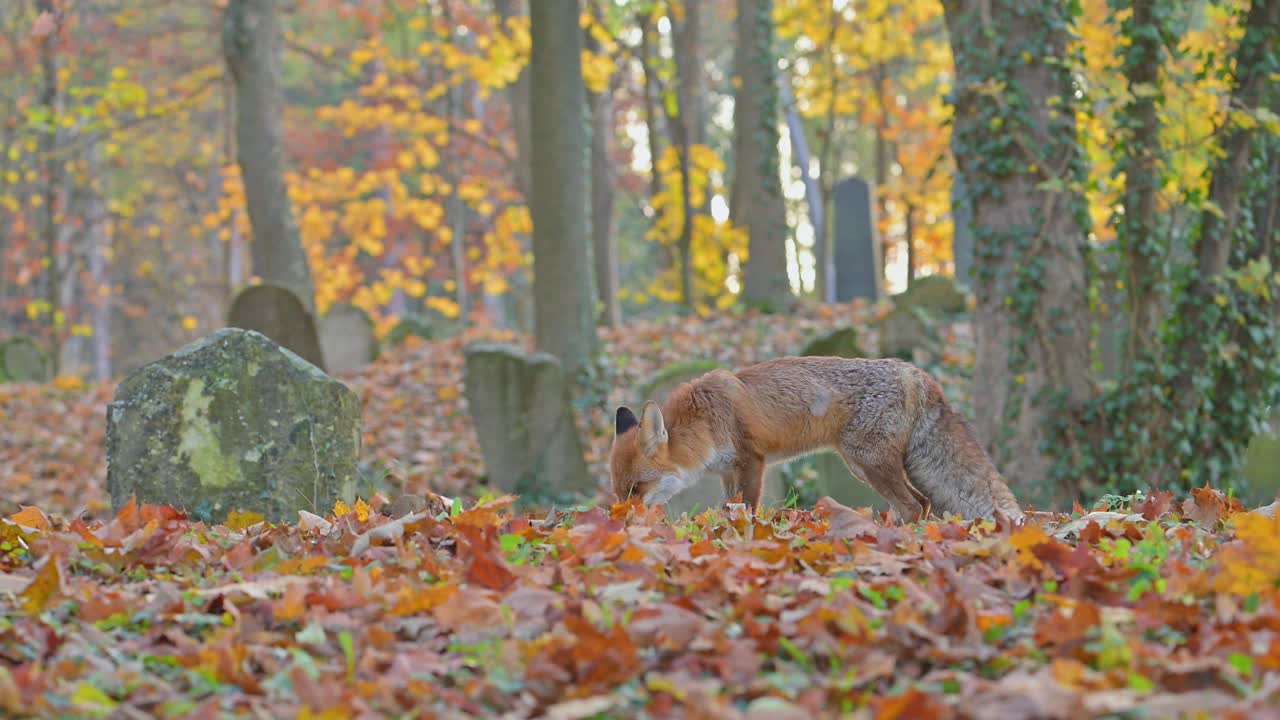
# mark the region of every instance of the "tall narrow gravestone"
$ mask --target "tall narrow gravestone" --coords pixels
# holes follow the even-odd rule
[[[322,370],[326,368],[313,316],[294,292],[284,287],[262,284],[246,288],[237,294],[228,313],[227,326],[259,332]]]
[[[972,271],[974,258],[975,238],[971,224],[973,220],[972,207],[961,179],[956,173],[952,186],[951,201],[953,224],[953,242],[954,276],[957,284],[964,288],[971,288],[973,284]]]
[[[334,373],[341,373],[359,369],[372,362],[377,354],[377,344],[374,325],[366,312],[348,303],[336,303],[320,319],[318,330],[321,349],[328,371]]]
[[[881,296],[880,260],[881,250],[878,239],[873,188],[864,179],[848,178],[838,182],[834,189],[834,228],[837,302],[847,302],[855,298],[863,298],[874,301]]]

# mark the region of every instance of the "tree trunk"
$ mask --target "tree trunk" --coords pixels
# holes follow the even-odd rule
[[[778,89],[772,44],[773,24],[771,13],[772,0],[737,0],[737,44],[735,51],[735,72],[740,81],[734,106],[734,178],[731,196],[731,211],[734,224],[748,231],[749,247],[742,293],[745,302],[777,311],[789,300],[790,290],[787,272],[785,207],[781,187],[778,145]]]
[[[1125,135],[1123,161],[1117,169],[1125,174],[1123,206],[1126,210],[1120,220],[1118,237],[1126,267],[1125,280],[1128,321],[1120,378],[1131,377],[1135,364],[1144,352],[1157,349],[1159,323],[1165,313],[1166,297],[1162,288],[1164,247],[1157,224],[1157,194],[1163,181],[1157,170],[1160,153],[1160,124],[1157,108],[1161,54],[1161,38],[1155,5],[1160,0],[1135,0],[1131,3],[1132,15],[1123,23],[1131,42],[1125,53],[1123,66],[1133,98],[1125,110],[1131,122]]]
[[[1025,500],[1044,499],[1055,505],[1075,496],[1079,478],[1068,471],[1081,466],[1073,411],[1083,406],[1090,396],[1086,264],[1087,214],[1083,198],[1072,186],[1084,174],[1071,104],[1071,77],[1065,65],[1045,60],[1064,57],[1070,18],[1062,3],[1027,0],[954,0],[944,5],[957,71],[956,102],[952,146],[963,182],[972,197],[976,235],[977,307],[974,320],[977,342],[974,405],[976,431],[1001,469]],[[1002,92],[988,92],[992,80],[1005,84]]]
[[[518,161],[515,174],[518,186],[527,203],[532,194],[532,177],[531,162],[532,154],[531,141],[532,129],[530,117],[530,90],[529,67],[522,68],[515,81],[507,86],[507,96],[510,107],[511,121],[516,142]],[[494,0],[495,10],[504,23],[504,31],[506,21],[522,14],[519,0]]]
[[[45,300],[47,304],[49,339],[48,354],[53,375],[60,374],[61,350],[61,330],[55,320],[60,315],[61,303],[60,247],[58,241],[59,188],[62,184],[64,160],[58,156],[60,120],[58,110],[60,93],[57,63],[57,47],[61,26],[39,38],[38,42],[42,81],[40,92],[40,104],[46,113],[52,131],[42,133],[39,142],[39,153],[44,162],[44,184],[41,196],[43,213],[40,226],[45,246],[44,255],[48,262],[45,275]],[[58,17],[52,0],[39,0],[36,5],[39,11]]]
[[[611,86],[601,93],[588,93],[588,103],[591,120],[590,174],[591,182],[591,229],[597,296],[600,312],[598,319],[599,324],[608,327],[615,327],[621,324],[620,304],[618,299],[619,273],[614,227],[615,186],[610,153],[614,129],[613,90]],[[587,41],[595,45],[588,34]]]
[[[95,179],[88,189],[89,197],[87,212],[89,218],[88,239],[86,250],[90,283],[86,296],[90,305],[92,336],[92,361],[94,378],[101,383],[111,379],[111,315],[113,300],[109,261],[112,252],[105,199],[107,192],[105,184],[109,174],[102,171],[102,155],[98,139],[95,138],[89,150],[89,164],[91,176]]]
[[[815,273],[815,284],[819,301],[828,302],[826,288],[831,287],[834,291],[834,279],[828,277],[828,272],[835,269],[826,263],[827,255],[824,248],[825,228],[825,219],[822,193],[817,180],[810,173],[811,158],[802,120],[796,107],[788,78],[781,74],[779,81],[780,92],[786,118],[793,157],[805,189],[805,198],[814,235]]]
[[[577,379],[579,371],[591,361],[597,347],[593,312],[591,252],[586,237],[586,148],[584,144],[584,88],[581,72],[582,34],[579,25],[579,0],[531,3],[531,102],[533,187],[530,207],[533,222],[535,339],[537,347],[557,357],[569,378]]]
[[[916,279],[916,255],[914,241],[914,219],[915,209],[912,204],[908,203],[904,207],[905,223],[906,274],[907,289],[911,287]]]
[[[276,13],[275,0],[229,0],[223,22],[222,42],[226,61],[235,85],[237,159],[243,178],[247,208],[254,237],[251,246],[253,272],[267,283],[286,287],[295,293],[310,312],[315,313],[315,296],[310,272],[285,182],[283,132],[284,99],[281,84],[281,58],[282,36]]]
[[[460,318],[465,324],[470,314],[470,303],[465,252],[467,209],[457,190],[463,178],[461,153],[456,138],[446,149],[445,179],[452,189],[446,201],[446,212],[451,232],[450,251],[455,282],[455,300],[458,306]],[[450,86],[445,96],[447,120],[451,131],[461,126],[463,91],[460,86]],[[448,0],[443,3],[443,16],[450,33],[453,27],[452,3]],[[440,38],[444,42],[450,38]]]
[[[650,183],[650,197],[656,197],[661,190],[661,180],[658,168],[658,161],[663,152],[661,135],[658,128],[659,116],[656,105],[658,92],[656,74],[651,65],[652,52],[650,34],[654,29],[648,21],[648,13],[641,13],[638,20],[641,31],[638,52],[638,57],[643,75],[643,106],[651,164]]]

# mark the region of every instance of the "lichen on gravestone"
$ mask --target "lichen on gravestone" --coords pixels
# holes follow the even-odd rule
[[[143,502],[174,505],[203,520],[218,521],[234,510],[255,511],[274,521],[296,518],[298,509],[324,513],[339,499],[353,501],[360,442],[359,399],[348,387],[256,331],[228,328],[204,337],[168,356],[134,371],[118,387],[107,418],[108,490],[117,509],[132,496]]]

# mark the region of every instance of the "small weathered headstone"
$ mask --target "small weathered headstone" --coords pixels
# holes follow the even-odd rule
[[[1246,454],[1242,473],[1248,485],[1246,496],[1241,500],[1247,500],[1250,506],[1273,502],[1280,494],[1280,405],[1273,407],[1266,432],[1260,433],[1251,439]]]
[[[879,334],[879,357],[895,357],[919,364],[923,364],[942,353],[942,344],[932,320],[927,312],[919,308],[901,306],[895,308],[877,323]]]
[[[318,329],[322,353],[329,373],[340,373],[360,369],[374,360],[377,354],[377,343],[374,326],[367,313],[348,303],[337,303],[330,307],[322,317]]]
[[[248,287],[236,295],[228,314],[227,326],[259,332],[322,370],[326,368],[313,316],[294,292],[284,287],[263,284]]]
[[[0,378],[10,381],[21,382],[44,382],[49,380],[50,369],[47,357],[35,340],[26,336],[15,336],[4,340],[0,340]]]
[[[955,173],[952,187],[951,202],[953,225],[953,246],[954,276],[958,285],[964,288],[972,288],[974,283],[972,275],[974,259],[975,238],[971,224],[973,220],[972,208],[959,173]]]
[[[834,189],[834,231],[837,302],[847,302],[856,298],[865,298],[873,301],[881,297],[881,252],[876,222],[874,190],[867,182],[859,178],[847,178],[837,183]]]
[[[691,360],[673,363],[662,368],[639,385],[639,397],[635,398],[638,404],[642,405],[644,401],[651,400],[662,406],[672,392],[682,384],[701,376],[722,366],[717,362],[712,360]]]
[[[954,280],[948,277],[939,275],[931,275],[917,279],[907,291],[895,297],[895,306],[919,307],[939,316],[952,316],[964,313],[967,309],[967,299]]]
[[[108,488],[114,507],[119,508],[134,494],[140,501],[177,506],[202,519],[217,521],[233,510],[258,511],[273,520],[295,519],[298,509],[323,514],[338,499],[353,500],[361,440],[359,398],[348,387],[257,332],[228,327],[194,342],[171,355],[137,369],[120,384],[107,413]]]
[[[851,327],[844,327],[820,335],[810,340],[800,352],[800,356],[826,356],[848,358],[864,358],[866,355],[859,344],[857,330]]]
[[[586,466],[567,385],[562,369],[555,357],[546,353],[528,353],[511,345],[483,342],[469,344],[465,350],[464,390],[469,410],[478,438],[490,484],[507,492],[542,497],[589,491],[594,485]]]

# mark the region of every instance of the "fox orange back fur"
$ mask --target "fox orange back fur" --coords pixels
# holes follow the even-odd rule
[[[915,521],[931,511],[956,513],[965,517],[992,517],[997,510],[1014,519],[1024,516],[1016,500],[975,437],[966,420],[950,405],[937,382],[923,370],[898,359],[847,359],[831,357],[788,357],[768,361],[734,372],[716,369],[677,388],[662,407],[646,401],[639,418],[627,407],[618,408],[610,465],[612,487],[619,500],[636,494],[649,504],[666,502],[672,495],[708,477],[720,477],[727,498],[740,494],[751,508],[759,507],[765,465],[824,449],[836,449],[854,474],[882,495],[905,521]]]

